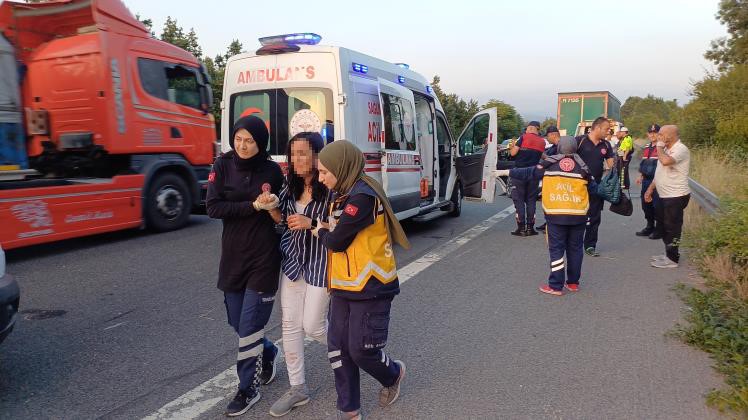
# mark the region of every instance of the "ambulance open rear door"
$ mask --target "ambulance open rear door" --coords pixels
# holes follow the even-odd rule
[[[476,114],[470,121],[459,137],[458,144],[458,155],[456,159],[456,168],[463,187],[464,197],[470,200],[490,203],[494,201],[496,180],[492,171],[496,170],[498,149],[498,138],[497,133],[498,125],[496,108],[488,108]]]
[[[380,138],[382,151],[382,179],[384,188],[395,213],[402,219],[419,214],[421,197],[420,190],[421,170],[421,157],[418,151],[416,131],[415,102],[413,93],[408,89],[395,83],[379,78],[378,81],[382,123],[382,134]]]

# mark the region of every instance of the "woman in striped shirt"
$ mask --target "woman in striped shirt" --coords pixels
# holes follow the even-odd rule
[[[326,345],[327,335],[327,315],[329,304],[329,296],[327,288],[327,251],[318,238],[311,234],[311,230],[322,220],[326,220],[330,191],[318,181],[317,155],[324,146],[324,142],[319,133],[304,132],[296,135],[289,141],[287,149],[288,168],[285,185],[279,196],[279,208],[270,213],[278,224],[284,221],[288,226],[281,239],[282,268],[280,290],[282,313],[282,336],[286,362],[291,388],[271,407],[270,414],[277,417],[287,414],[294,408],[306,404],[309,400],[309,393],[305,384],[304,365],[304,335]]]

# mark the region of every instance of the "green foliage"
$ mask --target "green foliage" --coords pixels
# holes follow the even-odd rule
[[[685,342],[709,353],[715,362],[715,369],[725,375],[728,388],[713,390],[707,395],[707,403],[721,411],[730,411],[743,417],[748,415],[748,305],[744,301],[731,299],[719,288],[711,288],[706,291],[681,287],[680,294],[690,310],[684,313],[688,325],[678,325],[674,333]]]
[[[189,33],[185,34],[183,29],[178,24],[176,20],[168,16],[163,29],[160,39],[179,47],[193,54],[198,60],[202,59],[202,50],[199,44],[197,36],[193,28],[190,29]]]
[[[453,93],[449,94],[445,93],[440,85],[440,76],[434,76],[431,86],[445,111],[451,131],[454,136],[459,136],[470,120],[476,113],[483,109],[493,107],[497,107],[498,129],[498,136],[500,140],[512,137],[516,137],[520,134],[524,124],[522,118],[514,107],[502,101],[496,99],[492,99],[482,106],[479,106],[478,102],[472,99],[466,100]]]
[[[558,127],[557,119],[553,118],[546,118],[541,124],[541,131],[544,132],[551,126],[555,126]]]
[[[661,126],[668,124],[678,124],[681,110],[676,100],[665,100],[650,94],[643,98],[636,96],[629,97],[621,108],[621,114],[625,125],[633,136],[637,138],[642,138],[646,137],[648,127],[655,123]]]
[[[524,123],[522,118],[513,106],[496,99],[491,99],[481,108],[484,109],[495,107],[497,108],[498,128],[498,140],[501,141],[510,138],[517,138],[521,133]]]
[[[688,145],[715,145],[730,149],[735,148],[748,154],[748,86],[748,64],[740,64],[721,75],[711,75],[693,86],[694,100],[684,107],[682,115],[682,126],[681,137]]]
[[[712,41],[711,49],[704,54],[705,58],[712,61],[717,64],[720,71],[726,71],[736,65],[744,64],[748,64],[748,1],[744,0],[721,0],[719,10],[716,16],[719,21],[726,26],[729,36]]]
[[[136,13],[135,18],[143,24],[150,33],[151,37],[155,37],[155,33],[152,29],[153,25],[152,19],[141,19],[140,15]]]
[[[748,200],[722,199],[721,206],[722,210],[720,216],[709,220],[689,235],[688,246],[694,248],[698,260],[706,256],[716,256],[721,253],[729,255],[733,263],[738,267],[748,267]]]
[[[466,101],[455,94],[446,94],[440,86],[440,78],[438,75],[434,77],[431,85],[445,112],[451,131],[454,136],[459,136],[462,131],[475,113],[479,112],[481,108],[478,106],[478,102],[472,99]]]

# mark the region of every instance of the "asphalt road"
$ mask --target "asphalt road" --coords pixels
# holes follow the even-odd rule
[[[367,376],[363,382],[363,409],[368,418],[637,418],[700,419],[717,417],[717,413],[705,407],[702,395],[722,382],[712,371],[708,357],[664,335],[680,318],[683,306],[670,288],[678,282],[693,282],[692,273],[686,266],[674,271],[658,271],[648,266],[649,255],[662,253],[661,242],[634,237],[642,218],[638,210],[629,219],[605,211],[599,247],[603,257],[585,259],[581,293],[557,298],[540,294],[536,288],[547,278],[548,260],[544,237],[518,238],[509,235],[514,220],[506,218],[411,278],[394,301],[388,355],[405,360],[409,368],[401,400],[385,410],[375,406],[378,384]],[[130,231],[11,251],[8,268],[18,279],[22,287],[21,322],[0,348],[0,418],[123,418],[142,418],[227,370],[235,362],[235,337],[226,323],[221,293],[215,288],[219,251],[220,222],[193,215],[189,228],[159,235]],[[408,223],[405,228],[414,245],[410,251],[397,250],[400,268],[428,253],[438,251],[450,240],[511,204],[502,196],[495,205],[465,204],[461,218],[442,218],[426,223]],[[313,343],[307,350],[307,380],[313,394],[312,402],[288,418],[324,418],[334,412],[335,394],[325,347]],[[270,404],[287,389],[284,365],[277,381],[263,389],[263,400],[243,418],[266,418]],[[205,419],[221,418],[227,398],[211,406],[191,408]],[[279,311],[276,307],[267,331],[272,340],[280,338]]]

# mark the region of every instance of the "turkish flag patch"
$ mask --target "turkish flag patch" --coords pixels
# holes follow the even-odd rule
[[[209,177],[208,175],[208,180],[210,183],[214,183],[215,179],[215,172],[210,172]]]
[[[344,212],[349,215],[353,217],[357,215],[359,209],[358,208],[358,207],[352,204],[348,204],[344,209]]]

